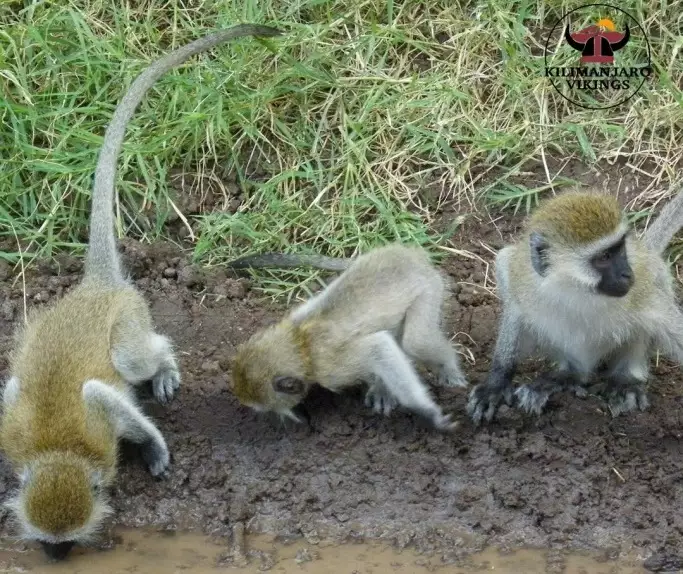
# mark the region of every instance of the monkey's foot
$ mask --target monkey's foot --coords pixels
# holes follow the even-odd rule
[[[153,393],[156,399],[161,405],[165,405],[172,401],[176,392],[180,386],[180,374],[177,368],[173,367],[167,367],[159,371],[152,380]]]
[[[373,409],[375,413],[388,416],[398,404],[398,401],[380,384],[373,384],[369,386],[365,399],[365,405]]]
[[[168,478],[168,472],[170,464],[170,453],[163,439],[161,441],[152,439],[141,445],[141,451],[143,459],[147,465],[153,477],[160,480]]]
[[[555,393],[564,391],[573,393],[580,398],[585,398],[588,394],[586,389],[575,381],[577,380],[570,374],[563,372],[548,372],[540,375],[532,383],[521,385],[515,392],[519,408],[529,414],[541,415],[550,397]]]
[[[649,406],[649,402],[644,387],[644,383],[636,380],[613,379],[604,384],[599,386],[598,392],[604,397],[607,403],[613,417],[636,410],[645,411]]]
[[[553,381],[542,378],[540,378],[531,383],[522,385],[515,391],[519,409],[520,408],[528,414],[533,414],[540,415],[545,407],[551,395],[563,390],[563,386]]]
[[[468,414],[471,418],[477,427],[482,421],[491,422],[499,406],[504,402],[511,407],[513,400],[513,390],[511,386],[497,386],[481,384],[473,388],[470,393],[466,409]]]
[[[452,387],[467,387],[469,384],[466,377],[459,368],[449,367],[443,367],[440,371],[438,377],[438,384],[443,386]]]

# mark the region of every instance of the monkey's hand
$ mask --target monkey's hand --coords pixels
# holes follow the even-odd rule
[[[154,395],[158,403],[162,405],[166,405],[172,401],[177,390],[179,389],[181,380],[179,371],[174,364],[159,370],[152,380],[152,384]]]
[[[513,403],[513,388],[510,380],[496,376],[491,374],[485,383],[475,386],[470,393],[467,408],[467,412],[477,427],[482,421],[491,422],[500,404],[504,402],[511,407]]]
[[[374,412],[378,414],[383,414],[387,417],[399,403],[386,389],[380,382],[374,382],[369,385],[365,398],[365,403],[366,407],[373,408]]]
[[[613,417],[636,410],[644,411],[648,408],[649,402],[644,387],[644,382],[631,377],[624,376],[622,377],[611,377],[607,382],[597,386],[596,391],[604,397],[607,403]]]
[[[156,437],[149,440],[141,445],[141,454],[148,467],[150,473],[156,480],[163,480],[167,479],[169,475],[170,459],[170,452],[163,438]]]

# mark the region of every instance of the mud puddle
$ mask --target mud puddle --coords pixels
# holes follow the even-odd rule
[[[15,543],[4,543],[0,548],[0,572],[11,574],[25,572],[52,574],[166,574],[186,572],[194,574],[210,574],[230,572],[250,574],[266,571],[284,574],[323,572],[334,574],[417,574],[431,572],[447,574],[465,574],[479,572],[496,572],[500,574],[640,574],[647,572],[637,562],[600,560],[594,556],[527,549],[504,553],[491,549],[470,556],[456,564],[444,564],[440,556],[425,557],[409,549],[400,551],[383,544],[359,543],[339,544],[322,542],[312,544],[302,540],[284,543],[265,536],[248,537],[246,544],[227,551],[224,545],[198,534],[160,533],[156,531],[128,529],[116,531],[113,548],[106,550],[76,549],[64,563],[47,563],[41,551]]]

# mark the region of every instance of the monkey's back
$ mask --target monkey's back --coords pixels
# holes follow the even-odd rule
[[[317,306],[320,319],[350,326],[355,334],[375,332],[379,330],[396,328],[402,321],[407,310],[429,282],[439,281],[445,285],[443,276],[431,263],[427,254],[422,248],[391,244],[371,251],[358,258],[345,272],[330,285]]]
[[[113,424],[97,412],[88,416],[82,396],[82,384],[89,379],[96,379],[119,388],[125,388],[125,383],[113,367],[110,351],[113,328],[124,313],[133,308],[143,321],[149,321],[149,314],[144,301],[133,288],[105,288],[93,285],[80,285],[51,307],[33,313],[28,322],[18,334],[17,347],[12,356],[11,375],[19,380],[19,392],[16,400],[6,407],[0,430],[0,439],[6,455],[16,463],[20,463],[42,452],[53,451],[69,451],[111,465],[115,461],[116,451]]]

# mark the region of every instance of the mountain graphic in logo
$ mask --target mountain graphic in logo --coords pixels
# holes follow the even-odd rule
[[[601,64],[614,64],[614,52],[623,48],[628,42],[630,38],[630,30],[627,23],[623,33],[617,31],[613,21],[603,17],[596,25],[589,26],[575,33],[570,33],[570,25],[566,26],[564,35],[567,42],[571,47],[582,53],[580,64],[594,63]]]

